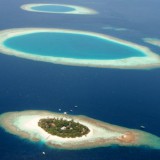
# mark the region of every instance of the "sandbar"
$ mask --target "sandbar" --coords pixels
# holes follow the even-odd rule
[[[106,35],[98,33],[81,31],[77,30],[60,29],[50,28],[19,28],[15,29],[11,29],[5,30],[0,31],[0,52],[8,55],[12,55],[23,58],[39,61],[50,62],[56,64],[68,65],[75,66],[94,67],[101,68],[110,68],[129,69],[149,69],[156,68],[160,67],[160,56],[157,54],[153,52],[148,48],[131,42],[120,39]],[[4,42],[8,39],[17,36],[34,33],[39,33],[42,32],[48,32],[78,34],[92,36],[99,38],[119,44],[136,49],[137,50],[142,52],[146,56],[140,57],[131,57],[119,59],[104,59],[100,60],[96,59],[89,59],[71,58],[61,57],[47,56],[37,55],[29,53],[29,54],[25,52],[16,50],[17,49],[10,48],[4,45]]]
[[[49,13],[64,14],[72,14],[91,15],[97,14],[97,11],[96,11],[92,9],[80,6],[64,4],[52,4],[38,3],[35,3],[31,4],[25,4],[21,6],[21,9],[28,11],[35,12]],[[59,6],[71,8],[75,9],[72,11],[62,12],[64,11],[47,11],[34,9],[33,7],[38,7],[40,6]]]
[[[62,149],[84,149],[89,148],[104,147],[113,145],[126,146],[136,146],[136,147],[140,146],[151,147],[156,149],[160,149],[160,138],[156,136],[146,132],[138,130],[130,129],[114,125],[97,120],[84,116],[80,115],[80,116],[67,115],[51,112],[39,110],[26,110],[28,111],[11,112],[3,113],[0,117],[0,126],[10,133],[35,142],[40,142],[45,144],[50,147]],[[66,119],[71,120],[71,119],[84,125],[88,127],[90,131],[88,134],[81,137],[71,138],[64,138],[49,134],[40,127],[38,125],[38,121],[43,118],[62,118]]]

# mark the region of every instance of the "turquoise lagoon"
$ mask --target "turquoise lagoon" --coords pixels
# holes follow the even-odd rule
[[[75,9],[71,7],[67,6],[53,5],[42,5],[38,6],[34,6],[30,8],[36,11],[51,12],[68,12],[75,11]]]
[[[82,34],[70,33],[48,32],[37,32],[35,33],[30,33],[16,36],[6,39],[3,43],[6,47],[15,50],[27,53],[27,54],[31,54],[45,56],[71,58],[81,59],[102,60],[106,59],[108,60],[117,59],[121,59],[133,57],[144,57],[146,56],[143,51],[137,49],[133,47],[125,45],[109,39],[105,39],[100,37]]]

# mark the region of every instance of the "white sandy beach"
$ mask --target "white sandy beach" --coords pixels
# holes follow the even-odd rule
[[[97,126],[92,124],[87,123],[82,120],[79,122],[79,120],[76,121],[78,122],[86,126],[90,129],[90,131],[88,135],[82,137],[72,138],[63,138],[56,136],[51,135],[46,132],[41,128],[38,125],[38,121],[43,118],[50,118],[57,117],[57,115],[50,116],[46,116],[34,115],[32,116],[22,116],[18,118],[19,119],[14,122],[15,127],[18,128],[23,131],[28,133],[33,136],[36,135],[36,138],[40,139],[47,142],[48,141],[54,141],[54,143],[63,144],[61,143],[74,142],[72,143],[77,142],[85,141],[102,138],[112,138],[121,136],[122,134],[114,132],[108,130],[108,132],[106,129],[100,128],[97,129]]]

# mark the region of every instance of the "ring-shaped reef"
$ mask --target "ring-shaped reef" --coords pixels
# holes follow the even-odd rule
[[[4,30],[0,32],[0,52],[5,54],[12,55],[23,58],[41,61],[50,62],[57,64],[71,65],[76,66],[87,66],[91,67],[112,68],[139,69],[154,68],[160,66],[160,60],[159,55],[152,52],[149,48],[116,38],[102,34],[75,30],[39,28],[20,28],[18,29],[14,29]]]
[[[33,4],[25,4],[21,6],[21,9],[28,11],[37,12],[49,13],[66,14],[87,14],[91,15],[93,14],[97,14],[97,11],[96,11],[92,9],[80,6],[73,5],[59,4],[48,4],[40,3],[37,3]]]

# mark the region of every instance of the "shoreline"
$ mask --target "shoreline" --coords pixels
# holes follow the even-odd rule
[[[74,116],[61,114],[52,112],[44,111],[28,110],[30,111],[11,112],[5,113],[0,116],[0,126],[10,133],[35,142],[40,141],[53,148],[66,149],[84,149],[89,148],[104,147],[113,145],[126,146],[146,146],[155,148],[160,150],[160,138],[149,133],[137,130],[130,129],[114,125],[97,120],[84,116]],[[64,138],[56,136],[49,134],[37,125],[40,118],[52,117],[68,119],[74,119],[74,121],[78,122],[86,126],[90,129],[90,132],[85,136],[73,138]],[[151,142],[146,137],[152,138]]]
[[[77,66],[91,67],[104,68],[109,68],[128,69],[149,69],[156,68],[160,67],[160,56],[157,54],[153,52],[148,48],[134,43],[123,40],[117,38],[102,34],[98,33],[88,32],[76,30],[61,29],[47,28],[20,28],[16,29],[11,29],[0,31],[0,51],[4,54],[15,56],[22,58],[38,61],[48,62],[56,64],[66,65]],[[3,43],[3,42],[9,38],[16,36],[32,33],[36,33],[39,32],[55,32],[64,33],[79,34],[97,37],[102,39],[107,40],[126,46],[139,50],[145,54],[147,56],[141,57],[133,57],[121,59],[111,60],[106,60],[108,59],[102,60],[80,59],[72,58],[68,58],[49,56],[43,56],[31,54],[29,54],[25,52],[18,51],[14,49],[6,47]]]
[[[32,12],[48,13],[55,14],[74,14],[87,15],[91,15],[98,14],[98,12],[92,9],[80,6],[73,5],[63,4],[55,4],[47,3],[49,4],[45,3],[34,3],[30,4],[25,4],[21,6],[21,9]],[[54,6],[60,6],[72,8],[75,10],[73,11],[69,11],[65,12],[61,11],[62,12],[47,11],[36,10],[31,7],[45,6],[47,5]]]

